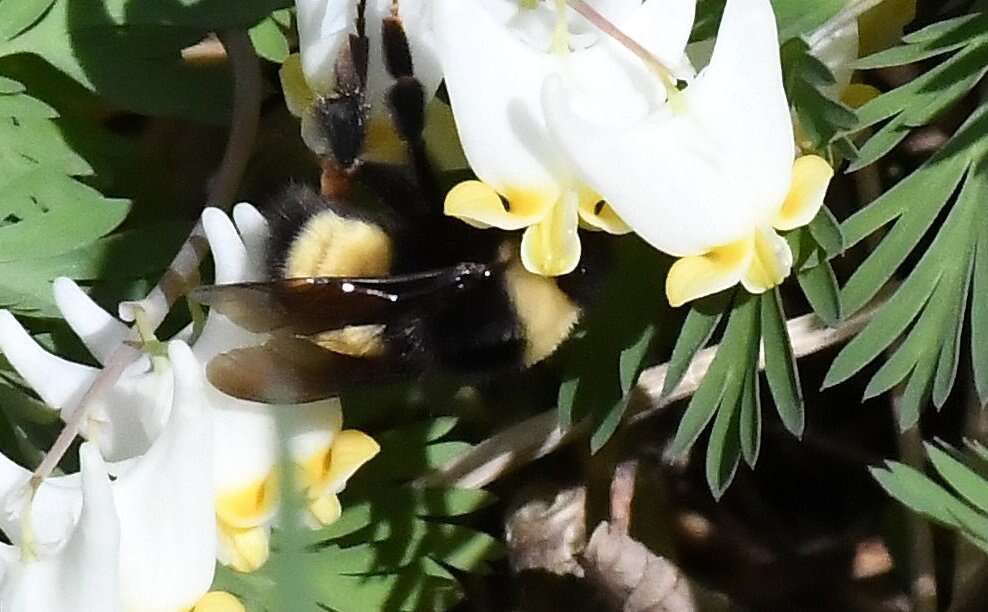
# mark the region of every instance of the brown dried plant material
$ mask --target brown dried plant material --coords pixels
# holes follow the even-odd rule
[[[653,553],[643,545],[630,537],[624,530],[605,521],[600,523],[594,531],[581,558],[586,577],[605,591],[617,609],[623,612],[693,612],[696,608],[688,582],[678,568],[667,560]]]
[[[576,558],[586,543],[585,518],[586,489],[581,486],[558,491],[550,499],[546,496],[537,496],[526,501],[510,514],[506,523],[506,538],[511,566],[515,574],[530,570],[540,570],[561,576],[566,575],[583,576],[583,569]]]

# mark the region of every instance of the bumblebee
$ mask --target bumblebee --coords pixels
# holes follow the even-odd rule
[[[335,395],[355,386],[412,378],[438,370],[468,377],[486,377],[501,371],[530,367],[552,354],[567,338],[596,293],[608,267],[608,247],[603,236],[586,236],[581,264],[569,275],[553,279],[528,272],[521,264],[517,239],[499,231],[475,229],[442,213],[442,193],[429,162],[423,141],[426,96],[414,76],[411,52],[396,10],[382,23],[382,44],[387,70],[395,80],[386,97],[392,123],[407,152],[408,164],[397,165],[362,159],[370,110],[365,99],[368,47],[361,1],[355,31],[342,47],[336,63],[336,92],[316,100],[315,112],[330,152],[324,160],[320,192],[305,186],[291,186],[264,211],[271,229],[267,252],[270,281],[198,287],[191,296],[252,332],[271,334],[265,344],[230,351],[213,358],[206,368],[209,381],[223,392],[243,399],[272,403],[304,402]],[[374,208],[358,206],[352,194],[363,188],[381,205]]]

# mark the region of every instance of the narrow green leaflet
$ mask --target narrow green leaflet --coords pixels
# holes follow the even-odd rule
[[[860,149],[858,157],[851,167],[851,171],[867,166],[887,154],[908,135],[912,129],[929,123],[968,94],[988,72],[988,14],[976,14],[971,16],[931,26],[906,38],[904,45],[862,60],[860,67],[876,67],[902,64],[940,55],[952,54],[949,58],[906,84],[884,94],[862,106],[857,112],[861,129],[883,121],[887,121]]]
[[[933,467],[949,488],[942,486],[924,474],[911,467],[895,462],[887,462],[885,466],[871,469],[872,474],[889,494],[903,504],[926,517],[958,531],[967,539],[988,554],[988,481],[957,458],[960,454],[950,447],[927,444],[926,448]]]
[[[845,7],[847,0],[815,0],[811,3],[804,0],[771,0],[779,26],[780,40],[784,42],[795,37],[808,34],[819,27]],[[696,21],[690,40],[705,40],[715,36],[725,4],[725,0],[699,0],[696,13]]]
[[[779,290],[777,288],[761,296],[761,327],[765,357],[765,368],[767,381],[779,415],[787,429],[795,436],[801,437],[805,426],[805,416],[802,393],[794,356],[789,338]]]
[[[603,288],[601,306],[591,312],[585,327],[587,332],[567,349],[563,382],[558,397],[559,422],[566,427],[587,417],[592,421],[591,450],[596,452],[608,441],[620,423],[627,407],[629,395],[639,375],[648,362],[649,351],[665,302],[662,283],[666,263],[656,252],[637,238],[627,237],[618,242],[612,284]],[[639,284],[632,293],[627,291],[626,282],[631,277]],[[617,295],[623,298],[610,300],[605,297]]]
[[[786,237],[792,251],[797,280],[814,313],[830,326],[836,325],[843,318],[843,307],[839,287],[830,260],[844,252],[844,237],[839,225],[825,205],[809,226],[789,233]]]
[[[822,151],[841,133],[852,130],[857,125],[857,117],[853,111],[841,102],[833,98],[828,89],[835,89],[836,80],[825,64],[811,53],[809,45],[801,38],[794,38],[782,45],[783,76],[788,97],[797,114],[800,135],[810,146],[813,150]]]
[[[706,473],[711,492],[718,498],[727,491],[742,457],[749,466],[755,466],[760,449],[762,425],[759,373],[759,356],[764,351],[766,378],[778,413],[785,427],[796,436],[801,436],[805,425],[805,418],[802,392],[782,307],[779,289],[775,289],[757,297],[742,290],[734,291],[734,302],[728,310],[728,321],[715,356],[681,420],[674,439],[667,450],[670,455],[677,456],[689,451],[712,421],[706,456]],[[693,338],[700,337],[711,324],[698,315],[694,319],[695,330],[690,332]],[[697,340],[690,339],[682,345],[697,346]]]
[[[691,304],[689,313],[680,331],[669,362],[662,392],[663,396],[668,395],[680,384],[696,354],[708,343],[723,315],[730,306],[733,292],[727,291],[704,298]]]
[[[752,393],[756,390],[749,383],[751,371],[757,368],[760,333],[759,298],[742,291],[738,291],[717,353],[707,373],[690,402],[681,420],[675,437],[668,450],[673,456],[685,454],[695,443],[710,422],[715,421],[709,439],[706,461],[708,483],[715,497],[720,497],[729,486],[741,457],[740,424],[742,397],[744,392]]]
[[[448,610],[463,598],[462,588],[450,568],[458,572],[487,572],[489,562],[503,554],[502,545],[493,537],[463,525],[464,519],[494,502],[493,496],[481,490],[438,489],[415,489],[399,482],[423,473],[404,470],[398,475],[391,470],[414,454],[439,445],[459,444],[442,440],[455,420],[440,419],[396,430],[380,436],[382,452],[352,478],[342,496],[344,512],[334,524],[316,531],[296,530],[289,539],[284,533],[275,533],[275,546],[269,563],[253,574],[241,574],[219,566],[213,588],[226,590],[239,596],[252,611],[329,609],[344,612],[380,609],[397,610]],[[296,592],[277,587],[283,576],[295,576],[294,582],[306,585]],[[432,468],[425,459],[411,463]]]
[[[938,219],[947,214],[929,246],[895,293],[860,334],[841,351],[826,376],[825,387],[848,379],[888,350],[891,354],[868,384],[866,396],[880,394],[899,384],[905,384],[899,425],[906,429],[917,421],[922,407],[931,401],[938,407],[943,405],[953,385],[958,366],[963,326],[970,301],[974,333],[979,335],[984,324],[983,298],[976,293],[979,288],[977,258],[983,242],[988,215],[984,203],[988,197],[988,106],[980,107],[961,128],[949,144],[917,171],[845,223],[844,227],[850,243],[855,243],[894,222],[879,244],[850,278],[843,291],[844,303],[851,312],[862,307],[893,275]],[[984,381],[986,364],[981,355],[983,348],[971,342],[976,377]]]

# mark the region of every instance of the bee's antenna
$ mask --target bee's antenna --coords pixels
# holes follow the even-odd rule
[[[366,35],[366,0],[358,0],[357,5],[356,28],[357,36],[364,38]]]

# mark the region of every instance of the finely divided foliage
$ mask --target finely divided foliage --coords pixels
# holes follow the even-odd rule
[[[916,171],[842,224],[848,246],[858,245],[872,236],[881,239],[847,282],[842,292],[845,307],[850,314],[862,308],[913,254],[919,259],[897,291],[862,333],[839,354],[826,378],[827,386],[842,382],[891,349],[891,355],[870,380],[865,396],[874,396],[901,384],[905,388],[899,426],[905,429],[915,425],[925,405],[942,406],[952,389],[959,365],[965,322],[970,311],[971,330],[969,350],[981,403],[988,401],[988,342],[984,341],[988,319],[988,221],[983,204],[988,196],[988,106],[983,104],[969,116],[946,145]],[[851,170],[858,170],[884,156],[914,128],[926,125],[965,96],[988,71],[988,15],[975,14],[930,26],[906,37],[903,45],[861,60],[862,68],[893,66],[929,58],[945,57],[939,65],[913,80],[869,102],[857,111],[862,129],[886,121],[863,145]],[[916,252],[924,238],[932,239],[925,251]]]
[[[806,427],[803,389],[786,322],[801,300],[826,324],[834,326],[882,299],[866,327],[837,354],[823,383],[828,388],[869,371],[865,399],[897,390],[899,427],[914,428],[927,407],[943,407],[969,361],[978,400],[988,404],[988,108],[983,95],[943,147],[887,191],[840,222],[825,205],[810,224],[784,233],[800,294],[775,286],[757,296],[737,287],[691,302],[678,319],[661,286],[673,261],[634,236],[609,237],[617,247],[613,281],[602,290],[607,297],[556,361],[561,379],[555,398],[563,428],[589,423],[591,451],[604,448],[626,418],[641,371],[668,356],[662,396],[672,396],[702,349],[716,344],[716,354],[686,407],[667,453],[682,456],[701,443],[709,489],[718,498],[726,492],[742,463],[754,469],[762,446],[764,398],[787,431],[799,438]],[[90,358],[59,317],[50,286],[56,277],[74,278],[104,304],[140,296],[157,280],[190,226],[156,189],[175,180],[163,163],[140,166],[135,160],[143,144],[107,129],[106,118],[118,114],[225,126],[229,119],[232,89],[229,68],[223,61],[199,61],[187,50],[218,30],[246,28],[259,56],[275,65],[285,61],[296,44],[294,14],[286,0],[182,0],[0,0],[0,308],[13,312],[43,347],[77,361]],[[392,610],[449,609],[464,597],[459,578],[465,572],[483,572],[504,551],[496,538],[466,525],[496,500],[484,490],[414,488],[409,482],[471,450],[471,445],[455,439],[453,418],[389,417],[368,416],[382,451],[346,485],[340,519],[319,529],[298,528],[290,518],[279,523],[268,562],[251,574],[218,567],[214,587],[237,595],[252,612],[283,609]],[[853,108],[840,99],[839,80],[817,55],[813,33],[849,6],[845,0],[772,0],[779,26],[784,83],[802,153],[819,155],[840,171],[868,172],[914,132],[962,105],[988,73],[988,13],[979,12],[935,23],[905,36],[900,44],[858,60],[852,68],[863,71],[924,62],[924,73]],[[956,530],[988,552],[988,450],[972,440],[963,452],[939,443],[925,447],[937,479],[894,461],[871,471],[883,488],[911,509]],[[60,423],[57,413],[40,401],[0,354],[0,451],[26,465],[40,461]],[[724,0],[699,1],[692,42],[708,42],[716,35]],[[861,256],[840,287],[834,264],[848,253]],[[179,307],[169,324],[176,329],[188,322],[189,314]],[[406,405],[415,393],[401,388]],[[77,471],[71,458],[62,468]],[[542,92],[532,92],[533,108]]]

